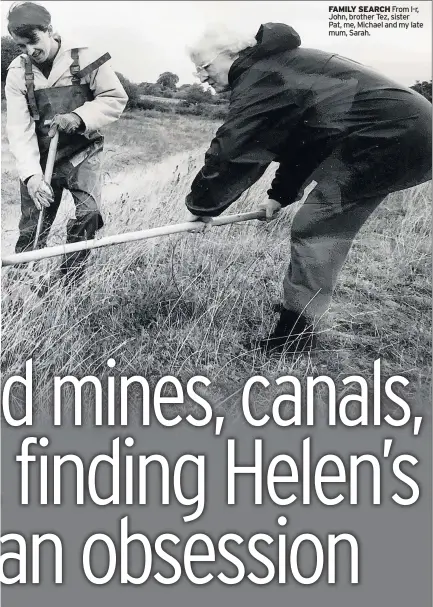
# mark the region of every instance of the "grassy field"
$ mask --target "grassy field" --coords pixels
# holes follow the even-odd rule
[[[104,131],[106,142],[104,151],[103,178],[105,186],[103,195],[107,202],[106,206],[110,212],[111,202],[121,204],[128,192],[123,186],[123,177],[128,178],[133,167],[138,173],[167,157],[193,150],[209,141],[218,124],[205,119],[173,115],[169,118],[155,111],[144,112],[130,112],[123,115],[121,120],[113,124]],[[19,217],[19,186],[13,158],[9,152],[5,130],[6,119],[4,106],[2,106],[1,120],[2,128],[1,148],[2,152],[2,251],[12,252],[17,233],[16,231]],[[73,213],[72,203],[68,204],[67,195],[65,213]],[[60,239],[64,236],[60,230]],[[118,202],[112,197],[118,197]]]
[[[402,374],[411,382],[404,390],[413,406],[429,409],[431,366],[431,273],[430,184],[389,196],[364,227],[355,242],[342,273],[332,306],[320,322],[319,348],[310,354],[267,358],[260,353],[248,351],[242,344],[254,337],[268,335],[277,317],[271,306],[280,301],[283,275],[289,260],[289,226],[299,203],[281,213],[272,223],[253,222],[214,229],[205,234],[187,234],[93,251],[87,277],[80,290],[68,295],[58,287],[41,300],[29,294],[28,284],[10,283],[3,271],[2,320],[3,336],[2,377],[22,371],[26,360],[33,358],[38,389],[34,401],[41,410],[48,407],[53,375],[142,375],[153,385],[162,375],[174,375],[183,381],[196,374],[207,376],[212,382],[207,392],[214,405],[234,414],[238,409],[241,391],[246,379],[256,374],[272,379],[290,373],[300,378],[325,374],[333,378],[340,394],[347,389],[340,380],[355,373],[372,378],[374,360],[382,358],[383,383],[391,375]],[[106,224],[104,235],[182,221],[185,213],[184,198],[191,182],[202,163],[204,150],[219,123],[188,117],[147,114],[127,114],[107,132],[103,208]],[[12,229],[18,216],[16,177],[3,140],[2,202],[3,234]],[[230,213],[254,208],[265,197],[272,170],[229,209]],[[50,243],[59,242],[64,238],[64,224],[72,203],[65,199],[65,212],[60,218]],[[257,409],[265,408],[280,389],[274,388],[256,396]],[[109,370],[105,362],[112,356],[116,361],[115,370]],[[54,267],[59,261],[47,261],[46,268]],[[327,395],[318,392],[317,403]],[[12,243],[5,238],[6,249]]]

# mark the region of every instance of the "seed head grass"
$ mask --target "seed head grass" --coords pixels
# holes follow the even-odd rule
[[[23,374],[25,362],[32,358],[36,388],[34,405],[42,416],[51,412],[53,376],[98,377],[143,376],[152,387],[162,376],[173,375],[185,385],[190,376],[201,375],[212,381],[205,393],[214,407],[236,417],[239,413],[242,389],[249,376],[262,375],[272,383],[268,389],[256,389],[254,401],[257,414],[269,407],[276,395],[289,392],[287,385],[278,387],[273,380],[284,375],[332,377],[340,395],[349,388],[341,382],[350,375],[363,375],[372,387],[373,363],[380,357],[383,384],[390,375],[402,375],[410,381],[403,394],[416,409],[429,410],[431,368],[431,183],[388,196],[359,232],[341,274],[330,310],[318,322],[319,345],[312,353],[266,357],[259,350],[248,347],[250,341],[270,334],[278,316],[273,307],[281,301],[283,277],[290,259],[290,224],[302,200],[280,212],[273,222],[254,221],[209,229],[206,233],[187,233],[93,250],[81,286],[69,293],[61,284],[53,286],[42,299],[29,289],[41,274],[55,271],[60,259],[42,261],[32,274],[23,272],[19,281],[12,270],[2,270],[2,370],[4,380],[12,374]],[[202,164],[206,147],[218,123],[164,115],[159,118],[136,113],[120,121],[107,135],[102,209],[105,221],[101,236],[183,222],[187,211],[184,202],[192,181]],[[264,199],[275,167],[228,209],[228,214],[252,210]],[[64,242],[66,221],[74,209],[67,194],[48,244]],[[12,171],[8,163],[2,185],[3,201],[12,189]],[[131,390],[128,406],[139,413],[141,393],[139,388]],[[317,387],[317,409],[326,407],[327,387]],[[11,217],[18,212],[17,201],[5,200]],[[92,386],[83,391],[92,416]],[[107,367],[109,357],[117,361],[113,370]],[[193,406],[187,401],[179,410]]]

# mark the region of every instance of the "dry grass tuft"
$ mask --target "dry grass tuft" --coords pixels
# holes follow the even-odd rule
[[[270,331],[276,317],[271,307],[280,300],[283,274],[289,259],[289,225],[299,203],[281,213],[279,219],[269,224],[258,222],[215,228],[204,234],[186,234],[93,251],[88,274],[79,291],[69,295],[59,286],[42,299],[29,295],[28,284],[3,284],[3,377],[22,371],[26,360],[33,358],[38,389],[35,402],[41,411],[49,407],[53,376],[74,376],[143,375],[152,384],[168,373],[184,380],[199,373],[211,379],[212,403],[236,414],[241,390],[247,378],[257,373],[271,379],[291,373],[299,377],[324,374],[332,377],[340,390],[342,378],[356,373],[371,379],[375,359],[382,358],[383,379],[400,373],[410,380],[404,394],[410,393],[413,406],[424,407],[430,400],[431,352],[431,273],[430,184],[389,196],[360,232],[342,273],[332,307],[320,323],[320,348],[309,356],[286,356],[270,359],[241,345]],[[166,157],[207,142],[218,125],[188,118],[161,116],[143,121],[135,117],[121,121],[109,140],[107,154],[110,175],[104,193],[105,234],[136,230],[182,221],[185,213],[184,198],[195,174],[202,162],[204,150]],[[252,209],[266,196],[270,173],[230,208],[230,213]],[[278,389],[272,388],[257,397],[257,409],[264,408]],[[51,242],[63,238],[65,216],[61,218]],[[109,357],[116,358],[115,374],[105,366]],[[9,172],[3,173],[3,187],[9,190]],[[148,165],[148,160],[164,156],[160,164]],[[161,145],[162,134],[173,139]],[[121,171],[113,172],[118,157]],[[48,261],[46,267],[55,266],[59,261]],[[319,392],[318,402],[326,397]]]

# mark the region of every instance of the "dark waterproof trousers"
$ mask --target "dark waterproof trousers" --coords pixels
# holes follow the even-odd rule
[[[389,193],[413,187],[431,179],[432,158],[431,127],[432,108],[430,103],[419,96],[408,98],[407,103],[402,104],[400,99],[395,99],[392,91],[379,92],[383,96],[388,95],[387,111],[392,120],[378,120],[361,132],[355,132],[337,145],[308,177],[306,184],[314,180],[317,184],[295,216],[291,227],[291,260],[283,282],[284,292],[283,304],[285,308],[296,311],[314,320],[321,316],[329,306],[339,275],[356,235],[373,212]],[[285,174],[292,184],[290,174],[284,170],[283,160],[268,196],[283,200],[288,194],[294,197],[289,187],[284,186]],[[318,148],[310,150],[313,161]],[[389,136],[390,123],[394,136]],[[300,163],[305,170],[307,163]]]
[[[100,167],[101,163],[101,146],[95,146],[93,153],[88,149],[85,153],[79,154],[55,168],[51,184],[54,194],[54,202],[44,210],[44,220],[37,248],[42,248],[46,246],[51,227],[56,217],[64,190],[68,190],[71,194],[75,205],[75,218],[68,221],[67,228],[67,243],[93,239],[97,231],[104,225],[100,211],[101,183]],[[21,181],[21,217],[19,223],[19,236],[15,249],[17,253],[33,249],[37,228],[39,213],[28,193],[27,187]],[[89,255],[89,251],[66,254],[62,260],[61,271],[65,272],[76,268],[84,263]],[[82,161],[83,155],[88,156]]]

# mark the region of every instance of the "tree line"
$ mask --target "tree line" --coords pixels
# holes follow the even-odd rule
[[[127,109],[154,109],[163,112],[190,113],[200,115],[207,115],[217,118],[223,118],[227,111],[228,93],[216,94],[197,83],[178,86],[179,78],[175,73],[167,71],[159,75],[155,83],[144,82],[138,83],[132,82],[119,72],[117,74],[129,97]],[[19,55],[20,51],[10,36],[1,36],[1,71],[2,95],[7,74],[7,69],[12,60]],[[417,81],[410,88],[418,92],[432,102],[432,80],[428,81]],[[149,98],[160,98],[160,101],[153,99]]]
[[[159,75],[155,83],[147,82],[136,83],[131,81],[118,71],[117,74],[129,97],[127,109],[156,110],[162,112],[180,113],[200,115],[207,115],[214,118],[223,118],[227,111],[228,94],[216,94],[197,83],[178,86],[179,78],[175,73],[167,71]],[[2,96],[4,96],[4,84],[6,80],[8,67],[14,58],[22,53],[10,36],[2,36],[1,41],[1,70]]]
[[[126,78],[122,73],[116,72],[129,97],[128,108],[133,108],[152,109],[145,106],[149,101],[148,97],[161,99],[163,107],[167,107],[170,105],[177,104],[181,107],[195,106],[204,104],[209,105],[223,106],[227,105],[229,93],[217,94],[197,83],[178,86],[179,78],[175,73],[166,71],[168,72],[161,73],[155,83],[147,82],[135,83]]]

